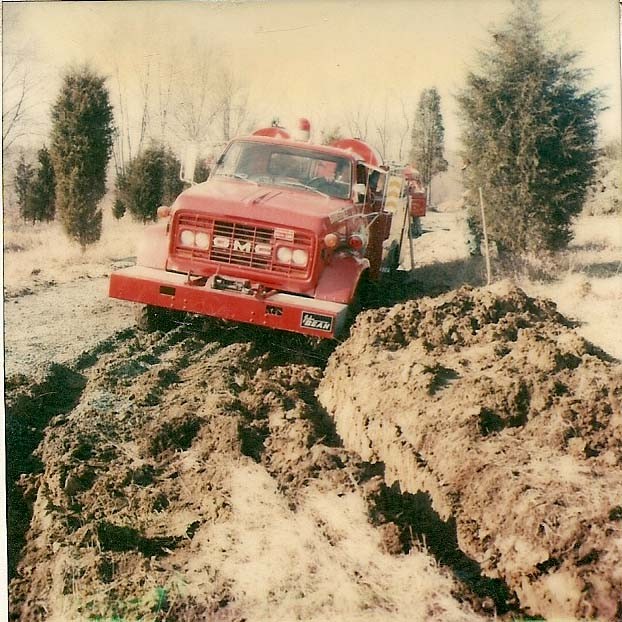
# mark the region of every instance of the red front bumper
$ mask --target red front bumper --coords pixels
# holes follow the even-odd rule
[[[200,284],[190,282],[186,275],[140,266],[134,266],[111,273],[109,291],[111,297],[165,308],[211,316],[234,321],[243,322],[325,338],[332,338],[340,334],[346,323],[348,305],[283,293],[268,294],[264,297],[254,294],[216,288],[214,275]]]

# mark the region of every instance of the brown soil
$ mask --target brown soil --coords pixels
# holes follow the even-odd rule
[[[456,245],[435,243],[431,232],[419,244],[454,254],[433,258],[414,274],[374,293],[372,305],[395,305],[364,312],[345,343],[313,345],[299,336],[190,320],[167,333],[141,334],[129,327],[130,306],[105,299],[104,281],[92,279],[92,297],[70,284],[8,301],[8,371],[6,389],[8,458],[10,619],[23,621],[108,620],[413,620],[512,619],[523,614],[611,619],[622,616],[619,529],[622,518],[620,468],[622,459],[621,366],[579,337],[551,303],[532,299],[514,288],[463,289],[428,299],[461,283],[481,280],[481,261],[465,259]],[[439,227],[439,235],[462,238],[462,232]]]
[[[577,335],[551,303],[529,298],[520,290],[502,284],[492,289],[463,289],[434,299],[426,298],[361,315],[350,339],[339,347],[329,361],[319,391],[320,400],[334,418],[343,443],[366,460],[383,462],[388,482],[396,481],[404,492],[427,491],[442,518],[455,520],[460,549],[479,562],[487,575],[504,579],[527,611],[547,617],[617,619],[622,618],[622,591],[620,522],[622,518],[622,366]]]
[[[342,448],[333,426],[314,396],[327,358],[326,343],[310,353],[301,338],[248,328],[203,330],[196,321],[165,334],[139,335],[127,330],[69,367],[55,365],[35,383],[24,377],[13,377],[8,386],[9,444],[21,447],[21,455],[11,451],[10,463],[28,471],[19,481],[24,493],[22,504],[13,502],[10,521],[15,543],[30,520],[26,543],[17,564],[19,547],[12,549],[13,578],[10,589],[11,620],[109,619],[115,616],[125,619],[190,620],[202,619],[243,620],[239,598],[221,572],[228,544],[211,545],[217,524],[227,525],[231,517],[232,496],[231,481],[240,466],[252,461],[263,466],[294,512],[309,487],[340,495],[355,494],[366,501],[388,553],[401,554],[413,546],[412,538],[405,543],[399,527],[388,518],[380,494],[386,494],[380,471]],[[199,591],[181,590],[171,599],[171,586],[179,576],[202,587]],[[467,586],[454,586],[455,591],[480,608],[487,595],[479,596]],[[146,593],[163,595],[160,603],[136,597]],[[43,437],[33,458],[31,453]]]

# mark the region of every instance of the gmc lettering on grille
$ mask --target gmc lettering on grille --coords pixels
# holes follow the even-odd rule
[[[222,236],[215,236],[213,242],[213,247],[219,249],[228,249],[231,245],[233,251],[248,253],[254,253],[265,256],[271,256],[272,252],[272,247],[270,244],[262,243],[257,243],[253,246],[253,242],[246,240],[232,239]]]

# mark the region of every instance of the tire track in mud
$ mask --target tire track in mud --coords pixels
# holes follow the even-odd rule
[[[60,417],[52,408],[46,411],[52,419],[44,441],[36,452],[37,468],[24,478],[34,514],[19,568],[10,588],[11,619],[38,620],[51,619],[69,593],[75,610],[86,616],[99,615],[138,616],[154,609],[168,619],[195,619],[228,612],[236,601],[230,584],[220,579],[217,565],[206,569],[212,580],[202,599],[189,595],[155,605],[133,601],[156,576],[170,577],[191,565],[193,547],[199,547],[208,526],[227,521],[231,514],[228,474],[246,457],[265,467],[294,511],[309,484],[344,492],[358,491],[367,501],[372,522],[383,532],[385,548],[393,554],[404,554],[442,524],[430,508],[393,494],[384,482],[382,465],[371,465],[343,447],[334,423],[315,396],[333,346],[324,342],[315,348],[299,336],[253,328],[204,323],[196,319],[165,334],[140,335],[126,330],[75,360],[75,372],[63,367],[64,378],[73,373],[80,381]],[[464,585],[456,589],[456,597],[490,613],[514,610],[506,588],[483,580],[476,564],[459,555],[456,539],[428,549],[457,574]],[[28,456],[13,457],[27,472]],[[29,402],[33,411],[39,409],[34,399]]]
[[[8,571],[9,580],[15,575],[20,550],[25,543],[25,534],[32,516],[33,486],[36,476],[42,472],[44,466],[34,452],[43,438],[45,429],[54,417],[58,417],[69,412],[78,402],[87,381],[82,375],[64,366],[51,365],[44,378],[33,384],[23,375],[8,377],[5,383],[5,404],[6,422],[5,431],[6,455]]]

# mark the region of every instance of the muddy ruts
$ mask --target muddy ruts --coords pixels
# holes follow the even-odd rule
[[[60,419],[52,421],[54,417],[68,412],[75,406],[86,383],[82,375],[62,365],[52,364],[44,373],[42,378],[33,379],[22,375],[13,375],[5,380],[5,409],[7,513],[8,577],[13,578],[30,521],[32,510],[34,483],[43,466],[35,451],[42,438],[46,426],[60,423]]]
[[[200,554],[220,524],[224,530],[231,515],[230,473],[248,462],[266,470],[295,508],[299,493],[310,481],[326,480],[327,486],[350,491],[362,478],[359,463],[340,447],[332,423],[313,397],[327,357],[299,342],[298,336],[275,336],[273,332],[232,329],[218,326],[208,331],[190,322],[166,334],[127,334],[112,348],[103,348],[79,361],[85,377],[56,369],[66,399],[72,382],[76,385],[71,399],[53,413],[67,412],[48,426],[37,451],[36,478],[31,479],[30,495],[33,511],[24,552],[10,587],[11,618],[21,620],[76,619],[92,617],[136,619],[148,615],[158,619],[207,619],[217,614],[223,619],[231,618],[236,597],[214,558],[204,559]],[[187,592],[178,577],[200,576],[207,583],[195,594]],[[31,451],[42,437],[32,438]],[[212,553],[223,556],[216,544]],[[35,398],[49,391],[35,391]]]

